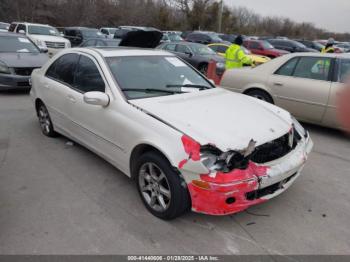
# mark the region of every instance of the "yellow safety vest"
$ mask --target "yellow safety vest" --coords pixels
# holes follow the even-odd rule
[[[323,47],[321,53],[335,53],[335,49],[332,47],[327,47],[329,48],[324,47],[324,49]]]
[[[225,54],[226,65],[226,69],[240,68],[244,66],[245,64],[250,65],[252,64],[252,60],[246,55],[239,45],[235,44],[232,44],[227,50]]]

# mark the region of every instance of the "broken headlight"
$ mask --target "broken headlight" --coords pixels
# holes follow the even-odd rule
[[[301,136],[305,138],[309,137],[308,136],[308,133],[302,125],[293,117],[292,116],[293,124],[295,129],[299,134]]]
[[[218,171],[226,173],[230,172],[235,169],[243,169],[241,170],[247,169],[249,164],[250,158],[241,152],[234,151],[222,152],[218,149],[212,146],[205,146],[201,148],[201,160],[202,164],[212,172]]]

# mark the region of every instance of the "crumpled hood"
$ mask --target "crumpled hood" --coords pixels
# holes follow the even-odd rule
[[[25,68],[27,67],[32,68],[36,67],[37,68],[41,67],[47,62],[49,58],[47,54],[41,53],[0,53],[0,61],[4,62],[8,67],[12,67]]]
[[[225,90],[221,88],[215,88],[215,89],[193,93],[136,100],[130,100],[131,103],[151,114],[194,139],[202,145],[213,144],[222,151],[233,150],[241,150],[246,149],[252,138],[260,145],[280,137],[289,132],[292,124],[292,120],[289,113],[275,106],[260,102],[253,98]]]
[[[35,42],[35,40],[46,41],[52,42],[67,43],[70,41],[62,37],[57,36],[43,35],[29,35],[27,36]]]

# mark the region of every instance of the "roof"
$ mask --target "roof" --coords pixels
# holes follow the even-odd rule
[[[42,26],[53,27],[47,24],[32,23],[26,22],[14,22],[12,23],[19,24],[31,25],[36,26]]]
[[[111,48],[105,47],[92,47],[87,49],[93,50],[99,53],[104,57],[113,57],[134,56],[176,56],[173,54],[162,50],[148,49],[137,48],[123,47],[109,47]],[[82,50],[80,51],[87,50],[85,49],[80,48],[76,50]]]
[[[0,32],[0,37],[6,36],[19,37],[26,38],[26,36],[22,34],[19,34],[11,32]]]

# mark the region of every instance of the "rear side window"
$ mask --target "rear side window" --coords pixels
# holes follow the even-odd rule
[[[73,87],[83,93],[89,92],[92,91],[96,91],[105,92],[105,84],[96,65],[91,59],[87,57],[82,55],[80,58],[76,71],[74,80],[74,84]]]
[[[16,30],[17,33],[19,33],[22,29],[25,33],[26,31],[26,26],[23,24],[19,24]]]
[[[287,62],[275,72],[275,74],[285,76],[292,76],[296,66],[299,59],[300,58],[293,58]]]
[[[218,49],[217,49],[219,53],[226,53],[226,52],[228,48],[229,47],[223,46],[218,46]]]
[[[329,58],[315,57],[301,57],[295,69],[293,76],[301,78],[311,79],[318,80],[327,81],[328,79],[331,67],[331,59]]]
[[[57,59],[49,68],[46,73],[46,76],[53,79],[58,81],[69,85],[72,86],[74,81],[74,74],[78,60],[79,60],[79,55],[77,54],[66,54]]]
[[[339,65],[339,74],[338,81],[342,83],[346,83],[345,82],[349,76],[350,72],[350,59],[341,59]]]
[[[164,49],[168,51],[175,51],[176,47],[176,45],[174,44],[167,44],[167,46],[166,44]]]
[[[13,23],[12,23],[9,28],[8,31],[13,32],[14,32],[17,24]]]
[[[176,51],[180,53],[185,53],[183,54],[188,53],[190,52],[190,51],[188,47],[184,45],[180,45],[182,44],[178,45],[177,44]]]

